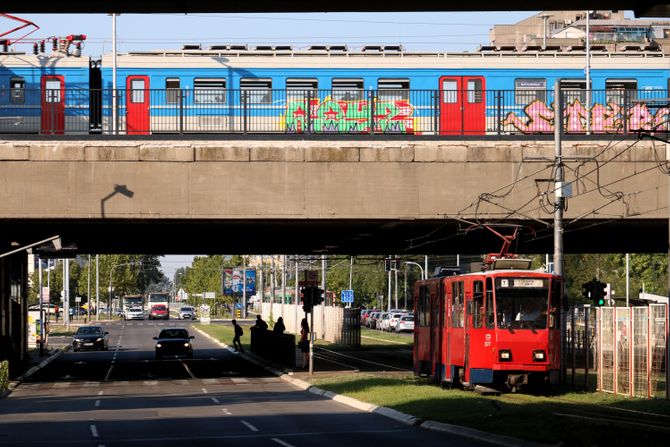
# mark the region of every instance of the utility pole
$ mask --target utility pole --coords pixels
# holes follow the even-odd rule
[[[281,309],[282,317],[284,316],[284,312],[286,297],[286,281],[287,277],[286,273],[286,256],[284,253],[282,256],[282,278],[281,295],[282,302]]]
[[[398,306],[398,267],[396,263],[396,267],[394,270],[394,284],[395,288],[394,292],[395,306],[394,308],[396,309],[400,308]]]
[[[322,276],[321,283],[324,296],[324,305],[320,306],[322,319],[321,324],[321,339],[325,338],[325,311],[324,309],[326,304],[325,299],[327,295],[326,279],[326,275],[327,271],[326,270],[327,266],[326,255],[322,253]]]
[[[64,303],[64,318],[66,318],[66,327],[69,331],[70,326],[69,297],[69,259],[65,258],[63,266],[64,270],[63,279],[63,285],[64,297],[63,295]]]
[[[39,332],[40,336],[40,341],[39,348],[40,356],[44,356],[44,346],[45,332],[44,319],[43,296],[42,289],[43,291],[42,276],[42,259],[37,255],[38,264],[39,284],[39,304],[40,324],[39,322],[40,330]]]
[[[565,202],[563,191],[564,172],[562,158],[562,142],[563,110],[562,97],[560,87],[560,80],[556,79],[554,87],[554,123],[555,153],[554,168],[555,172],[554,187],[555,198],[554,213],[554,270],[555,274],[561,277],[561,300],[563,307],[568,303],[563,303],[565,296],[563,239],[563,214]],[[565,341],[565,336],[567,325],[566,318],[561,318],[561,359],[564,359],[566,350]],[[565,379],[565,372],[564,368],[561,372],[562,378]]]
[[[96,321],[99,321],[99,312],[100,314],[99,305],[99,256],[100,255],[96,254]]]
[[[585,69],[586,85],[586,134],[589,135],[591,134],[591,90],[590,61],[590,12],[588,9],[586,12],[586,32],[585,41],[586,63]]]

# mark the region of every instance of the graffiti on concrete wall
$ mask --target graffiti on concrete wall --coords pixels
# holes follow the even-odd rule
[[[665,131],[669,129],[670,108],[666,107],[653,107],[640,102],[626,109],[615,103],[611,102],[606,105],[600,104],[594,104],[591,108],[591,132],[598,133],[620,133],[624,131],[647,130]],[[513,112],[508,113],[502,124],[506,126],[510,126],[524,133],[548,133],[554,131],[554,109],[540,100],[535,100],[524,108],[523,115],[518,116]],[[584,133],[587,128],[587,118],[588,110],[576,99],[565,107],[564,114],[566,132]]]
[[[331,98],[322,99],[311,99],[308,108],[306,99],[291,99],[287,100],[285,120],[288,133],[302,133],[308,131],[318,133],[370,133],[371,115],[374,119],[374,131],[382,133],[414,133],[414,107],[406,100],[376,100],[372,102],[368,100],[335,100]]]

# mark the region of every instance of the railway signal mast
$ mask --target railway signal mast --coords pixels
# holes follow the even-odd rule
[[[324,300],[324,290],[318,287],[318,270],[304,270],[304,279],[299,281],[299,286],[301,290],[303,309],[306,314],[310,314],[309,354],[309,374],[313,375],[313,362],[314,328],[314,319],[313,306],[322,304]]]

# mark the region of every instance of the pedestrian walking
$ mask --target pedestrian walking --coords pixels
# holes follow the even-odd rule
[[[234,334],[233,343],[235,350],[234,349],[235,352],[242,351],[240,352],[245,352],[240,340],[240,337],[244,335],[243,328],[239,325],[238,325],[235,319],[234,320],[233,318],[232,323],[234,327]]]
[[[261,315],[257,315],[256,324],[255,322],[254,328],[258,329],[259,330],[266,330],[268,329],[268,325],[261,317]]]
[[[286,329],[282,317],[279,317],[273,328],[273,331],[275,334],[282,335]]]
[[[306,318],[302,318],[301,324],[300,339],[298,345],[301,350],[303,354],[303,363],[302,368],[306,368],[308,364],[309,358],[309,341],[308,336],[309,338],[310,330],[309,325]]]

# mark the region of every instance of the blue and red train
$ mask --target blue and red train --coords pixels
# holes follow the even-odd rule
[[[553,85],[558,81],[565,97],[562,121],[566,133],[627,133],[641,129],[668,132],[668,96],[670,55],[659,51],[592,52],[589,91],[586,87],[584,51],[483,51],[464,53],[427,53],[405,52],[402,47],[367,47],[355,52],[343,46],[321,46],[299,51],[286,47],[215,45],[207,49],[192,47],[174,51],[139,52],[117,55],[117,93],[112,92],[112,55],[105,55],[100,62],[70,55],[32,55],[8,52],[0,53],[0,132],[89,133],[149,134],[162,132],[223,133],[227,132],[353,134],[390,133],[421,135],[485,135],[553,133]]]

